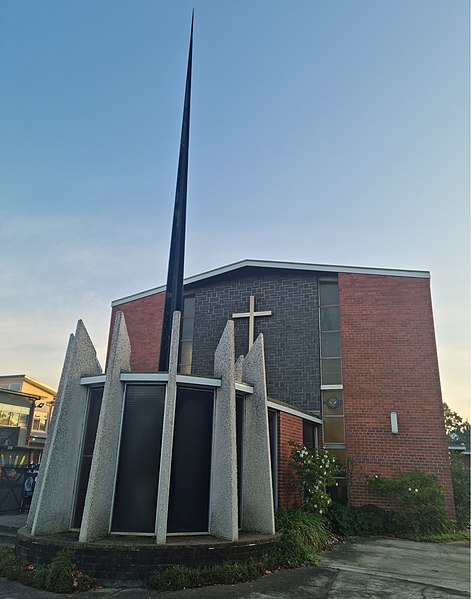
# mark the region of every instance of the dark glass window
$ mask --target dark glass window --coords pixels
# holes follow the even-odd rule
[[[191,374],[192,362],[193,338],[194,325],[195,307],[195,296],[184,296],[181,330],[180,346],[179,365],[178,371],[183,374]]]
[[[322,385],[336,385],[342,383],[341,368],[341,358],[331,358],[329,359],[321,359],[321,369]]]
[[[340,331],[340,325],[339,306],[332,306],[330,307],[320,307],[320,323],[321,331]]]
[[[340,340],[340,332],[322,332],[321,335],[321,348],[322,357],[326,358],[335,357],[341,357]]]
[[[111,530],[118,532],[135,532],[154,533],[159,472],[165,395],[165,385],[136,385],[126,385],[126,394],[123,418],[113,513]]]
[[[327,305],[339,305],[339,300],[338,285],[337,281],[321,281],[320,288],[320,304],[324,306]]]
[[[170,487],[168,518],[168,533],[207,532],[209,524],[209,497],[210,489],[214,391],[205,389],[179,387],[177,393]]]
[[[340,504],[347,505],[348,501],[348,494],[347,483],[346,479],[337,479],[337,485],[335,486],[327,487],[327,491],[331,497],[333,501]]]
[[[84,436],[82,441],[81,456],[76,494],[74,515],[72,524],[73,528],[80,528],[82,519],[85,500],[94,448],[99,417],[102,401],[103,391],[103,387],[94,387],[89,389],[88,396],[88,405]]]
[[[278,456],[277,454],[278,444],[278,412],[272,409],[268,409],[269,440],[270,448],[271,467],[272,479],[272,486],[274,505],[275,511],[278,507],[277,486]]]
[[[303,420],[303,445],[309,449],[313,449],[317,446],[316,433],[316,425],[312,422],[307,420]]]

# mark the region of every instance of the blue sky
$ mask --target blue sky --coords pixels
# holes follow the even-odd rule
[[[430,270],[444,402],[469,417],[469,8],[467,0],[243,0],[233,3],[219,1],[77,0],[28,0],[0,4],[0,228],[2,244],[0,266],[0,374],[24,372],[52,386],[57,386],[68,336],[82,317],[103,361],[112,300],[165,283],[178,153],[191,9],[196,8],[187,231],[186,276],[246,258]]]

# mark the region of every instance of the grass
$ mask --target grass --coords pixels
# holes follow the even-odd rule
[[[457,531],[452,531],[440,534],[427,534],[421,535],[419,534],[401,535],[401,538],[407,539],[419,542],[446,543],[450,542],[463,541],[469,541],[471,538],[470,531],[459,530]]]

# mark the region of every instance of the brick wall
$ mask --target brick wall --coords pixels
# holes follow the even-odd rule
[[[288,414],[283,412],[279,412],[278,429],[278,509],[287,509],[299,504],[302,500],[302,496],[300,492],[293,484],[294,471],[291,466],[290,454],[292,448],[287,444],[291,440],[301,443],[303,442],[302,419],[296,416]]]
[[[404,471],[423,470],[435,475],[443,486],[450,513],[454,510],[437,358],[429,279],[345,274],[339,273],[341,332],[347,457],[352,462],[352,479],[349,490],[350,504],[381,503],[376,496],[369,493],[362,474],[392,476],[399,466]],[[397,411],[399,434],[391,434],[390,415],[392,411]]]
[[[108,354],[110,348],[112,333],[116,312],[121,310],[124,314],[132,350],[131,357],[131,370],[135,372],[156,372],[158,365],[165,298],[165,292],[156,294],[138,299],[113,307],[112,311],[108,344]]]

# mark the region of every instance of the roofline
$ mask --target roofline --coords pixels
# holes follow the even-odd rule
[[[54,395],[57,395],[57,390],[25,374],[18,374],[16,375],[0,375],[0,380],[9,379],[23,379],[24,381],[34,385]]]
[[[0,395],[2,394],[6,394],[21,397],[33,401],[44,399],[44,400],[48,399],[46,398],[48,397],[35,394],[28,393],[16,391],[11,390],[2,388],[0,386]]]
[[[184,279],[184,285],[187,285],[220,275],[245,267],[252,267],[310,271],[334,273],[361,274],[384,276],[409,277],[430,279],[430,271],[422,271],[370,267],[342,266],[338,265],[324,265],[304,263],[246,259],[221,267],[204,272]],[[112,307],[163,292],[167,287],[163,285],[158,287],[112,301],[111,305]]]

